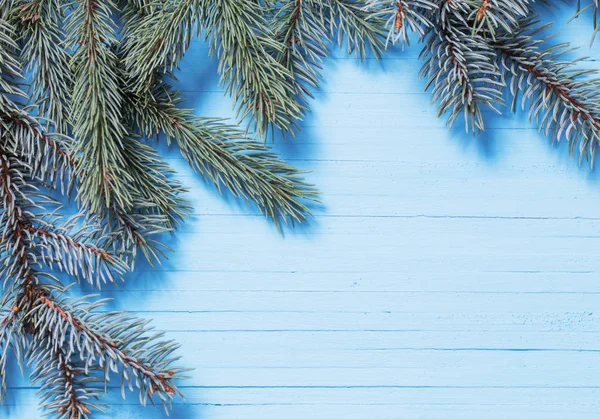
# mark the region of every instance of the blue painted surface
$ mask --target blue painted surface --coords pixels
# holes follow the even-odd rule
[[[381,63],[368,59],[364,64],[339,52],[325,64],[325,80],[297,139],[275,143],[291,163],[313,172],[307,177],[323,191],[323,201],[309,225],[286,231],[283,237],[251,208],[230,197],[221,198],[190,171],[175,151],[168,158],[190,190],[196,213],[170,242],[175,251],[159,270],[143,266],[120,288],[102,292],[116,299],[114,305],[153,319],[156,326],[181,343],[182,363],[195,369],[183,386],[187,399],[177,401],[171,417],[212,419],[233,418],[471,418],[506,417],[549,418],[600,417],[600,290],[598,249],[600,244],[600,187],[598,174],[568,157],[565,146],[554,147],[521,115],[489,118],[487,131],[481,138],[463,134],[460,127],[449,131],[437,117],[418,76],[417,46],[387,55]],[[217,85],[216,64],[206,58],[206,47],[197,41],[185,58],[180,75],[189,102],[202,115],[229,116],[232,104]],[[35,389],[15,371],[1,417],[38,418]],[[132,418],[162,418],[162,410],[140,407],[133,392],[122,402],[115,388],[114,407],[105,417]],[[561,22],[559,40],[573,40],[587,49],[591,31],[587,20],[566,25],[565,13],[555,12]],[[590,54],[600,56],[598,40]],[[593,59],[583,64],[598,67]]]

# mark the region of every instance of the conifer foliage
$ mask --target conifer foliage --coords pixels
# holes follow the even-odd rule
[[[194,36],[206,37],[219,63],[219,71],[227,92],[234,97],[240,120],[250,120],[259,138],[274,130],[291,131],[306,110],[299,73],[294,73],[287,58],[292,43],[281,42],[283,28],[270,27],[275,5],[259,2],[184,0],[7,0],[0,3],[0,188],[2,197],[0,257],[3,286],[0,326],[0,376],[3,395],[6,389],[6,361],[13,355],[19,364],[32,367],[31,380],[39,385],[42,408],[49,414],[61,418],[84,418],[106,407],[98,400],[113,376],[120,377],[123,395],[126,388],[137,391],[141,403],[161,401],[167,409],[178,392],[177,383],[185,370],[177,365],[176,344],[153,332],[147,322],[124,313],[107,311],[102,300],[72,297],[70,278],[97,287],[121,280],[132,267],[139,252],[151,263],[159,263],[165,249],[158,234],[173,231],[191,210],[185,198],[185,188],[173,178],[171,169],[147,140],[155,138],[178,147],[182,155],[206,181],[250,202],[277,225],[286,222],[303,222],[309,214],[309,202],[319,198],[315,188],[303,180],[303,173],[289,165],[238,125],[213,116],[196,116],[193,110],[182,108],[183,96],[171,85],[175,70]],[[362,3],[342,2],[334,7],[323,7],[316,40],[321,46],[315,60],[326,55],[325,41],[338,31],[364,56],[368,44],[381,52],[382,43],[370,44],[372,27]],[[68,219],[59,213],[63,199],[73,199],[79,210]],[[349,23],[337,24],[341,16]],[[304,51],[293,58],[304,59]]]
[[[440,112],[452,124],[461,116],[468,131],[479,132],[485,128],[484,109],[502,112],[508,94],[511,110],[522,106],[547,134],[559,141],[562,137],[592,161],[600,139],[599,80],[585,77],[590,72],[575,69],[576,61],[561,61],[568,45],[547,46],[550,41],[541,34],[546,26],[535,21],[535,7],[550,7],[531,0],[81,0],[4,0],[0,5],[0,180],[1,214],[0,271],[3,283],[0,325],[0,391],[6,392],[6,360],[13,355],[19,364],[31,366],[31,380],[40,385],[40,399],[45,412],[58,418],[83,419],[104,408],[99,399],[112,376],[119,376],[123,394],[126,388],[137,391],[141,403],[159,401],[169,408],[185,369],[177,364],[177,344],[152,331],[147,322],[125,313],[103,310],[106,301],[70,296],[71,279],[97,287],[121,280],[140,252],[150,263],[159,263],[165,250],[158,234],[173,231],[192,210],[185,198],[185,187],[173,178],[173,171],[147,140],[155,138],[179,149],[185,161],[208,182],[250,202],[276,224],[302,222],[309,216],[309,203],[318,199],[317,189],[304,181],[302,172],[287,164],[248,131],[263,139],[279,131],[293,135],[308,109],[312,90],[319,85],[321,64],[334,42],[360,57],[381,56],[390,44],[408,45],[411,31],[422,41],[422,71]],[[195,36],[208,41],[225,90],[233,99],[241,127],[214,116],[200,116],[182,106],[184,97],[173,85],[175,71]],[[596,33],[598,0],[575,2],[574,16],[591,13]],[[73,197],[78,212],[69,218],[59,214],[60,204]]]
[[[555,141],[568,140],[571,152],[578,150],[581,159],[588,159],[593,166],[594,157],[600,138],[600,80],[595,76],[596,72],[577,68],[578,59],[570,60],[561,58],[574,50],[567,43],[553,44],[551,35],[544,35],[551,24],[538,21],[536,12],[552,6],[551,2],[530,0],[374,0],[369,3],[371,10],[386,19],[389,42],[408,44],[409,29],[418,34],[424,45],[420,54],[424,62],[421,73],[427,80],[427,88],[431,87],[433,102],[437,103],[439,116],[446,115],[451,126],[461,114],[466,130],[476,133],[485,130],[484,109],[499,113],[507,106],[514,112],[517,108],[527,109],[529,118],[539,125],[539,129]],[[574,18],[591,13],[594,26],[594,36],[598,29],[596,18],[598,0],[573,1],[575,7]]]

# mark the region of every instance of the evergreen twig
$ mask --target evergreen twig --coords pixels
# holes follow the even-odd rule
[[[53,123],[53,128],[60,133],[68,133],[69,105],[68,99],[71,87],[70,83],[72,78],[70,72],[68,55],[63,46],[60,28],[63,19],[62,12],[64,6],[61,0],[33,0],[29,2],[23,2],[18,5],[15,12],[15,18],[19,20],[23,33],[20,42],[22,48],[21,59],[27,66],[26,71],[31,72],[30,93],[30,100],[37,105],[39,114],[47,116]]]
[[[295,128],[305,109],[296,99],[296,89],[290,81],[292,77],[289,71],[274,57],[284,50],[285,46],[273,38],[258,2],[235,2],[227,0],[205,1],[202,23],[212,51],[219,60],[219,72],[225,84],[227,93],[236,99],[236,112],[241,120],[251,116],[254,126],[254,131],[261,137],[274,128],[289,131]]]
[[[243,131],[218,119],[195,117],[190,110],[178,108],[174,105],[180,102],[178,93],[164,83],[156,87],[152,100],[137,100],[131,97],[132,119],[145,135],[150,136],[156,133],[163,133],[169,142],[175,142],[190,165],[219,188],[224,186],[235,195],[253,201],[263,214],[274,220],[278,227],[281,221],[304,221],[309,209],[303,201],[316,199],[318,194],[314,187],[304,182],[301,177],[302,172],[286,164],[263,145],[247,138]]]
[[[571,152],[579,145],[580,159],[587,158],[592,166],[600,137],[600,101],[597,96],[600,86],[600,78],[581,79],[582,76],[594,75],[598,72],[591,70],[580,70],[573,68],[580,59],[561,61],[560,57],[572,51],[568,44],[559,44],[544,49],[542,45],[550,37],[533,38],[550,25],[540,25],[535,21],[530,19],[521,23],[518,35],[508,34],[497,38],[494,45],[501,54],[501,68],[509,86],[512,99],[511,109],[515,110],[520,99],[522,109],[529,108],[528,116],[538,124],[539,128],[552,137],[554,142],[564,138],[569,142]]]
[[[74,151],[77,156],[79,172],[85,172],[78,187],[78,199],[93,213],[98,214],[114,203],[121,208],[128,209],[132,207],[133,201],[131,190],[128,186],[132,180],[131,175],[126,169],[123,140],[128,134],[121,120],[122,95],[117,64],[117,57],[113,49],[117,42],[112,20],[112,16],[115,7],[112,1],[82,0],[69,15],[66,28],[73,52],[72,58],[74,79],[71,108],[73,131],[76,141]]]
[[[484,130],[484,122],[480,107],[489,108],[499,113],[497,106],[502,103],[502,91],[503,85],[493,49],[483,37],[471,33],[467,18],[469,10],[466,4],[445,1],[435,13],[435,23],[428,27],[424,36],[425,45],[421,53],[424,64],[421,70],[422,75],[428,77],[426,89],[433,85],[432,102],[438,102],[438,116],[449,113],[447,125],[452,125],[461,112],[464,116],[466,132]]]

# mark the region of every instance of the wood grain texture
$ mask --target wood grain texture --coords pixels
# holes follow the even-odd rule
[[[193,174],[174,150],[167,157],[191,192],[195,213],[169,242],[175,252],[156,270],[142,264],[123,287],[103,290],[101,295],[115,298],[114,306],[154,319],[156,327],[181,343],[182,363],[194,369],[182,386],[187,399],[177,401],[171,417],[213,419],[236,418],[347,418],[600,418],[600,277],[600,187],[598,173],[568,157],[565,145],[552,146],[522,114],[489,117],[488,130],[480,137],[465,135],[460,127],[449,130],[436,115],[419,77],[418,44],[407,50],[391,53],[381,62],[370,59],[363,63],[338,51],[325,63],[323,88],[317,92],[299,137],[274,144],[292,164],[311,171],[306,177],[321,188],[323,200],[309,224],[280,233],[251,207],[228,196],[222,197]],[[195,41],[178,74],[190,105],[202,115],[230,116],[232,103],[219,88],[215,62],[206,58],[206,45]],[[35,389],[14,368],[7,399],[0,413],[1,418],[39,418]],[[134,393],[121,401],[117,388],[108,400],[115,405],[104,417],[130,418],[165,418],[162,410],[139,407]],[[559,19],[559,41],[568,40],[587,48],[591,33],[589,20],[566,24],[567,9],[558,9],[553,17]],[[600,41],[588,53],[600,57]],[[600,67],[592,58],[583,65]]]

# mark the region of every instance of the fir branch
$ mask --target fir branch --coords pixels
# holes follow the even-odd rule
[[[46,335],[45,337],[35,337],[39,344],[32,346],[31,353],[27,354],[28,366],[33,366],[33,370],[30,376],[33,383],[38,383],[42,385],[38,391],[42,396],[42,408],[49,412],[55,413],[58,419],[85,419],[90,417],[91,409],[105,412],[105,406],[94,402],[92,399],[99,399],[100,393],[94,385],[102,381],[96,377],[87,374],[85,366],[73,356],[68,357],[65,350],[61,347],[57,347],[52,344],[50,337]]]
[[[309,186],[296,179],[292,179],[293,169],[275,160],[271,166],[275,170],[280,171],[284,178],[290,176],[282,194],[273,185],[265,187],[264,178],[270,179],[269,182],[278,182],[279,175],[269,172],[268,159],[275,157],[270,153],[258,154],[264,147],[251,142],[239,131],[227,125],[222,125],[217,129],[216,120],[196,118],[189,111],[176,109],[173,104],[179,102],[178,94],[163,89],[162,85],[154,86],[154,92],[137,93],[130,91],[128,95],[129,102],[127,107],[133,111],[132,119],[141,130],[142,135],[151,136],[159,132],[166,133],[168,141],[175,139],[184,155],[192,165],[197,170],[218,186],[224,185],[234,193],[256,202],[262,212],[279,221],[279,217],[303,220],[308,210],[299,200],[314,197],[314,191],[302,190]],[[137,18],[130,6],[128,13],[128,24],[135,25],[132,33],[128,35],[124,54],[126,61],[129,56],[136,56],[136,48],[127,47],[130,38],[133,46],[137,37],[142,39],[143,30],[138,28],[151,28],[149,15],[144,14],[145,8],[138,10]],[[225,2],[210,6],[220,10],[204,11],[202,15],[223,12],[222,8],[254,7],[246,4],[228,4]],[[158,14],[167,13],[170,26],[177,27],[182,23],[173,20],[175,11],[184,9],[173,9],[166,6]],[[262,42],[260,36],[251,32],[248,25],[242,22],[245,28],[240,36],[247,36],[251,42]],[[169,54],[177,56],[187,48],[188,41],[175,43],[176,53],[157,54],[166,60]],[[264,185],[259,189],[244,184],[248,180],[257,185]],[[173,7],[181,6],[184,2],[176,2]],[[195,7],[187,1],[186,8]],[[129,86],[137,83],[128,81]],[[149,3],[154,7],[160,7],[153,3]],[[270,71],[267,67],[260,71]],[[254,154],[251,159],[248,153]]]
[[[200,0],[177,0],[170,2],[147,0],[138,0],[124,5],[125,31],[122,51],[123,63],[129,83],[127,88],[138,94],[151,90],[153,81],[156,73],[172,73],[187,50],[193,36],[200,28],[196,28],[202,11]]]
[[[341,48],[346,42],[347,48],[347,52],[350,54],[354,52],[361,58],[365,58],[369,49],[378,59],[381,55],[385,47],[385,42],[386,36],[384,28],[384,20],[380,14],[370,9],[368,0],[327,0],[331,15],[329,19],[330,35],[333,39],[337,35],[338,44]]]
[[[310,89],[318,86],[320,76],[321,62],[327,55],[329,49],[328,42],[330,37],[326,25],[325,6],[321,0],[289,0],[278,8],[274,8],[273,16],[270,20],[272,33],[277,41],[284,45],[285,49],[276,56],[278,62],[287,68],[294,84],[299,102],[303,105],[307,105],[307,97],[313,97]]]
[[[28,185],[23,173],[27,167],[22,165],[16,158],[1,154],[0,159],[0,183],[2,187],[0,193],[3,199],[3,211],[0,219],[4,228],[2,236],[3,264],[4,268],[2,273],[6,280],[12,279],[17,284],[30,279],[33,264],[43,263],[50,269],[57,268],[79,279],[85,280],[100,287],[100,284],[116,280],[125,272],[126,268],[122,261],[95,245],[86,241],[86,237],[94,236],[89,231],[89,227],[85,226],[71,234],[76,220],[75,217],[58,228],[54,228],[53,215],[45,215],[39,211],[43,209],[40,201],[53,202],[50,198],[44,196]],[[28,208],[37,208],[35,212]]]
[[[131,98],[132,120],[147,137],[157,133],[163,133],[169,142],[176,142],[182,154],[192,167],[218,187],[224,186],[236,196],[240,196],[255,203],[263,214],[274,220],[277,226],[282,221],[303,221],[310,212],[304,201],[309,200],[316,200],[318,194],[312,185],[304,183],[300,176],[301,172],[286,164],[264,146],[248,139],[242,131],[217,119],[195,117],[190,110],[177,108],[175,104],[179,102],[178,92],[169,91],[170,87],[166,85],[160,85],[155,90],[154,100],[136,100]]]
[[[114,204],[125,209],[130,208],[132,204],[131,190],[128,186],[131,182],[130,174],[125,169],[125,162],[122,138],[128,135],[121,121],[121,108],[122,100],[117,65],[117,56],[112,49],[116,42],[111,15],[114,9],[113,1],[84,0],[69,15],[66,29],[74,51],[72,56],[74,79],[71,108],[73,133],[77,141],[74,150],[78,159],[78,171],[85,171],[78,187],[78,199],[93,213],[99,213],[105,208]]]
[[[71,76],[68,62],[69,58],[62,45],[61,33],[62,9],[62,0],[33,0],[20,3],[15,9],[15,15],[22,33],[20,42],[22,46],[21,59],[26,65],[25,70],[31,74],[30,93],[31,102],[38,107],[38,113],[53,121],[53,127],[60,133],[68,133],[68,122],[69,97]]]
[[[59,189],[63,195],[70,196],[76,181],[74,174],[75,161],[68,150],[71,146],[71,140],[67,137],[56,134],[46,133],[37,119],[20,110],[5,113],[0,112],[0,125],[4,130],[2,138],[2,145],[6,151],[20,158],[29,168],[30,176],[43,182],[45,186],[54,189]]]
[[[140,400],[143,405],[156,394],[167,407],[179,391],[174,382],[184,370],[171,365],[177,360],[171,356],[178,346],[171,341],[163,341],[161,333],[150,334],[151,328],[147,327],[147,322],[128,316],[120,312],[103,312],[95,311],[103,305],[102,301],[91,302],[86,299],[71,300],[66,297],[56,296],[48,289],[38,285],[31,293],[31,307],[24,317],[35,327],[37,333],[47,336],[51,347],[64,347],[65,355],[69,359],[75,352],[84,362],[84,373],[89,374],[89,367],[104,369],[104,382],[109,382],[111,373],[118,373],[121,377],[122,393],[126,385],[132,390],[134,385],[139,388]]]
[[[133,179],[134,201],[132,209],[128,211],[124,211],[113,205],[102,219],[96,220],[106,234],[110,236],[113,250],[119,254],[123,255],[132,269],[139,249],[150,264],[160,263],[161,259],[166,257],[163,250],[171,250],[159,241],[150,237],[158,234],[174,231],[183,219],[191,213],[192,209],[189,203],[183,196],[187,191],[180,183],[172,178],[174,171],[160,157],[154,148],[135,139],[127,138],[124,141],[127,168]]]
[[[0,272],[4,280],[4,289],[8,288],[6,283],[10,279],[17,282],[13,287],[18,287],[21,279],[30,280],[33,276],[33,272],[30,252],[28,250],[26,238],[23,230],[25,217],[30,213],[27,209],[35,206],[32,194],[28,192],[22,172],[23,167],[21,163],[13,157],[0,152],[0,194],[3,210],[0,214],[0,221],[3,228],[0,244],[1,264],[2,268]]]
[[[120,165],[119,170],[126,175],[120,181],[120,186],[127,188],[127,203],[116,200],[107,202],[107,207],[103,217],[95,217],[95,222],[99,224],[103,232],[112,237],[113,248],[126,258],[132,268],[137,250],[141,247],[149,263],[159,262],[164,246],[147,236],[173,230],[181,219],[190,212],[189,204],[181,196],[185,191],[181,184],[169,177],[174,173],[152,148],[131,137],[121,121],[121,96],[114,96],[116,115],[111,116],[111,121],[119,125],[108,134],[115,134],[115,138],[105,138],[118,141],[119,144],[101,152],[99,158],[104,158],[106,152],[113,152]],[[112,28],[107,24],[99,29],[105,36],[105,45],[99,47],[99,53],[114,68],[110,68],[112,79],[107,81],[114,83],[124,83],[118,75],[121,71],[117,64],[118,58],[111,46],[116,43]],[[130,14],[127,27],[152,28],[140,23],[137,14],[131,14],[131,7],[125,7]],[[84,186],[87,178],[98,178],[99,174],[86,172],[82,177]],[[113,178],[110,173],[104,177],[112,194]],[[105,8],[99,24],[108,20],[111,10]],[[151,10],[151,2],[138,2],[146,11]],[[135,39],[134,35],[126,35],[127,40]],[[80,162],[82,168],[90,165]],[[109,161],[110,167],[117,163]],[[121,136],[118,136],[120,130],[124,130]]]
[[[2,273],[6,281],[10,279],[16,281],[13,287],[21,283],[17,280],[31,281],[32,263],[44,262],[51,270],[55,264],[61,270],[99,286],[101,282],[114,281],[114,273],[121,275],[125,269],[119,259],[114,258],[92,245],[81,240],[86,234],[87,227],[76,233],[77,239],[67,233],[73,228],[73,222],[67,222],[60,228],[54,230],[54,223],[45,218],[55,218],[55,214],[44,214],[43,203],[55,204],[54,200],[40,193],[34,185],[36,181],[50,187],[56,186],[57,181],[64,185],[63,180],[68,177],[72,163],[67,153],[61,148],[60,144],[44,134],[36,119],[19,110],[12,110],[9,114],[0,112],[2,124],[6,130],[1,133],[0,142],[0,180],[3,209],[0,218],[3,228],[1,245],[3,266]]]
[[[31,224],[23,224],[22,230],[26,236],[29,246],[34,247],[39,251],[39,260],[51,269],[56,267],[59,271],[63,271],[79,280],[84,280],[100,289],[102,283],[115,282],[127,271],[127,266],[118,258],[110,254],[107,250],[99,248],[95,245],[76,238],[80,236],[85,236],[89,234],[86,227],[75,234],[75,238],[66,232],[70,229],[63,226],[57,231],[51,230],[52,222],[44,226],[35,226]]]
[[[453,2],[445,1],[437,12],[435,24],[426,31],[426,43],[421,53],[424,63],[420,74],[428,78],[426,89],[433,85],[432,102],[438,102],[438,117],[449,111],[447,125],[451,125],[462,112],[465,120],[465,131],[484,131],[484,123],[481,111],[482,105],[497,112],[496,106],[502,103],[502,84],[494,50],[481,36],[470,33],[468,22],[465,17],[469,12],[468,8]]]
[[[189,204],[181,196],[186,190],[169,176],[174,172],[159,158],[154,149],[136,140],[125,139],[127,166],[134,182],[132,190],[134,200],[133,209],[126,211],[113,205],[102,215],[89,217],[83,221],[83,225],[96,226],[102,234],[94,232],[95,237],[127,261],[132,269],[138,247],[142,249],[144,254],[150,263],[159,262],[164,255],[163,250],[168,248],[149,236],[173,230],[182,218],[190,212]],[[69,194],[77,178],[71,174],[78,161],[69,154],[69,139],[44,133],[35,119],[25,114],[19,114],[15,116],[4,116],[7,121],[3,141],[6,150],[26,163],[29,176],[44,182],[44,186],[56,188],[59,183],[62,194]]]
[[[252,116],[254,131],[262,137],[274,128],[286,131],[292,131],[305,111],[305,107],[296,100],[296,90],[290,72],[274,57],[281,53],[286,46],[274,40],[266,22],[259,2],[246,1],[216,0],[203,2],[204,8],[202,16],[202,23],[211,47],[211,52],[216,54],[219,61],[219,72],[228,94],[235,98],[238,117],[243,120],[248,116]]]
[[[175,229],[182,218],[190,212],[189,203],[181,196],[185,191],[181,184],[170,177],[173,173],[172,169],[160,159],[154,149],[136,140],[124,138],[127,169],[133,180],[132,193],[134,201],[132,210],[126,211],[113,205],[104,213],[99,216],[92,215],[83,221],[83,225],[96,226],[103,234],[94,233],[97,240],[102,239],[103,243],[127,261],[132,269],[138,247],[142,249],[144,254],[150,263],[159,262],[164,255],[163,250],[168,248],[156,240],[152,240],[149,236]],[[30,170],[29,176],[44,181],[44,186],[54,187],[59,183],[62,194],[69,194],[77,178],[71,174],[77,163],[76,159],[69,154],[69,139],[44,133],[34,118],[21,114],[7,128],[3,141],[7,150],[24,161]],[[84,171],[80,176],[87,176]]]
[[[559,57],[571,51],[568,44],[558,44],[542,50],[542,45],[549,38],[535,39],[537,35],[550,25],[540,25],[531,19],[521,23],[521,32],[516,35],[510,34],[497,38],[494,45],[501,54],[501,68],[509,86],[512,99],[512,108],[514,112],[521,97],[521,108],[528,107],[530,119],[535,121],[544,133],[552,136],[553,141],[559,141],[564,137],[569,143],[571,152],[579,145],[580,159],[587,158],[592,166],[600,137],[600,103],[597,92],[600,87],[600,78],[582,79],[580,77],[596,73],[591,70],[578,70],[573,68],[579,60],[561,61]]]
[[[191,211],[189,204],[182,196],[187,191],[180,183],[171,177],[176,173],[160,157],[154,148],[135,139],[124,138],[125,162],[133,180],[133,185],[140,202],[134,205],[135,211],[141,211],[149,215],[164,216],[165,220],[164,224],[167,230],[174,230],[177,226]]]
[[[166,258],[164,251],[170,249],[158,240],[152,238],[152,236],[162,233],[173,231],[168,227],[170,220],[163,215],[156,215],[144,213],[143,206],[141,211],[134,211],[126,213],[113,206],[107,216],[102,219],[99,224],[102,230],[112,238],[112,248],[118,254],[123,255],[127,264],[133,269],[138,250],[141,250],[148,263],[152,266],[156,263],[160,263],[161,259]]]
[[[4,114],[16,112],[22,104],[14,101],[26,97],[25,93],[19,88],[22,83],[21,67],[16,55],[18,48],[18,44],[13,40],[17,38],[15,28],[8,22],[7,18],[0,17],[0,76],[0,108],[0,113]]]
[[[310,89],[318,87],[322,59],[328,55],[329,42],[336,37],[341,48],[346,41],[349,53],[355,52],[360,58],[365,58],[369,49],[379,58],[384,46],[381,25],[382,20],[380,14],[372,12],[362,1],[328,0],[289,0],[282,3],[274,2],[271,6],[268,14],[275,40],[284,46],[283,50],[276,53],[275,57],[290,73],[289,82],[294,86],[296,99],[305,111],[308,97],[312,97]]]
[[[426,0],[372,0],[368,2],[368,7],[380,16],[385,20],[384,26],[388,28],[388,34],[386,40],[386,45],[390,44],[401,44],[403,49],[405,45],[410,45],[409,35],[409,31],[417,33],[420,39],[424,38],[426,28],[433,26],[430,20],[432,14],[438,7],[436,3]]]
[[[512,33],[518,28],[520,19],[524,18],[530,14],[532,3],[536,0],[474,0],[467,3],[467,6],[470,10],[467,17],[473,29],[473,32],[492,39],[496,37],[498,30],[508,33]]]
[[[32,264],[46,263],[51,270],[55,263],[59,270],[98,285],[107,280],[114,280],[114,274],[121,275],[125,268],[118,258],[114,258],[87,242],[89,228],[85,226],[70,236],[75,220],[68,221],[61,227],[55,228],[56,215],[44,213],[44,204],[56,205],[54,200],[38,192],[38,186],[55,187],[58,181],[62,186],[66,178],[73,179],[70,174],[74,159],[62,148],[63,139],[53,139],[43,131],[37,120],[12,104],[8,110],[0,110],[0,120],[4,129],[0,134],[0,180],[3,211],[0,217],[3,228],[2,241],[3,277],[15,280],[15,286],[19,286],[19,280],[31,281]],[[67,180],[69,191],[73,184],[72,180]],[[16,55],[16,50],[12,50],[12,54]]]
[[[304,112],[304,108],[296,101],[294,86],[290,83],[291,75],[272,55],[283,51],[283,45],[271,38],[260,4],[251,2],[236,2],[228,0],[209,1],[201,0],[176,0],[172,2],[155,2],[147,4],[139,4],[138,15],[130,9],[127,13],[125,42],[122,53],[130,88],[136,94],[143,97],[143,90],[151,90],[154,77],[157,72],[171,73],[189,46],[195,25],[205,30],[211,46],[211,53],[216,53],[219,60],[219,71],[228,93],[235,98],[238,117],[244,119],[249,116],[253,118],[255,131],[262,137],[273,128],[291,131]],[[145,13],[148,7],[153,7],[153,13]]]

